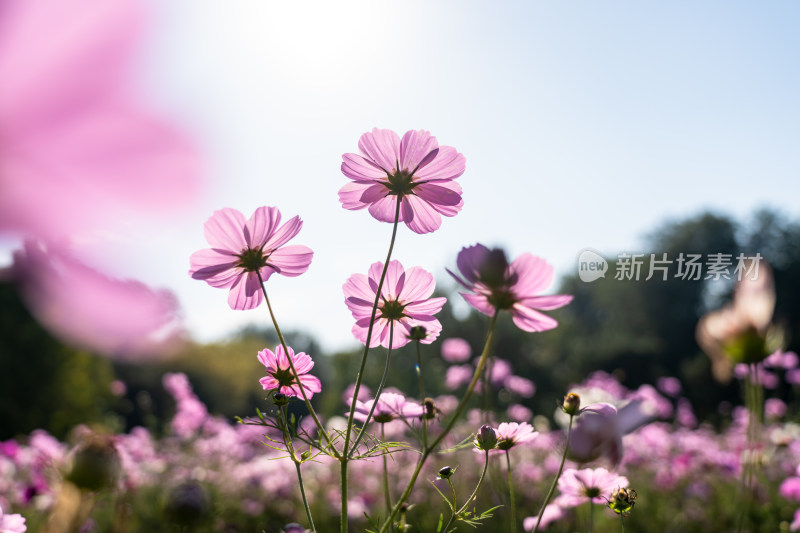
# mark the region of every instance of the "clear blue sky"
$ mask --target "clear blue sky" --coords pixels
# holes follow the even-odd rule
[[[265,310],[235,312],[226,307],[226,292],[187,277],[188,256],[206,245],[201,225],[216,208],[235,207],[249,216],[258,205],[277,205],[287,217],[300,214],[306,225],[295,242],[312,247],[317,253],[308,273],[296,279],[275,277],[267,283],[283,326],[311,331],[331,350],[355,345],[341,291],[343,280],[385,256],[391,226],[374,221],[365,211],[351,212],[341,209],[336,192],[347,180],[339,171],[342,153],[357,151],[358,136],[376,126],[395,130],[426,129],[465,155],[464,210],[434,234],[420,236],[402,228],[394,256],[407,266],[422,265],[451,287],[443,268],[454,265],[460,247],[477,242],[505,245],[513,255],[528,251],[546,258],[563,274],[573,273],[577,252],[588,245],[610,255],[638,249],[643,235],[665,220],[687,216],[708,208],[743,217],[765,204],[800,217],[800,31],[800,3],[794,1],[622,2],[270,2],[263,0],[151,0],[154,18],[142,59],[146,89],[160,108],[191,131],[207,161],[208,185],[200,204],[165,227],[148,223],[131,227],[107,262],[114,268],[177,292],[190,330],[201,340],[218,339],[245,323],[267,324]]]

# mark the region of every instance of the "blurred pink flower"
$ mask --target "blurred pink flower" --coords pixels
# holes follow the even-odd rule
[[[470,359],[472,352],[471,347],[467,341],[461,338],[454,338],[456,337],[446,339],[442,342],[441,353],[444,360],[451,363],[464,362]]]
[[[393,131],[376,129],[361,136],[358,144],[362,155],[349,153],[343,155],[342,172],[353,181],[342,187],[339,192],[339,199],[345,209],[358,210],[367,207],[374,218],[386,222],[394,222],[398,198],[400,202],[399,221],[404,222],[412,231],[422,234],[434,231],[441,226],[441,215],[451,217],[456,215],[462,207],[461,188],[454,180],[463,174],[465,167],[465,158],[454,148],[447,146],[439,146],[435,137],[425,130],[406,132],[402,139]]]
[[[178,326],[178,303],[169,291],[155,291],[137,281],[113,279],[83,264],[65,250],[52,245],[47,248],[27,241],[24,252],[15,253],[13,270],[20,285],[22,294],[35,317],[53,333],[68,342],[97,353],[121,358],[169,353],[179,346],[181,332]]]
[[[553,277],[553,267],[543,259],[526,252],[509,265],[503,249],[490,249],[480,244],[463,248],[458,255],[457,262],[458,268],[463,278],[447,271],[471,293],[461,293],[471,306],[491,317],[496,311],[509,310],[512,314],[514,323],[521,329],[530,332],[551,330],[557,326],[558,321],[538,311],[556,309],[567,304],[573,299],[571,295],[536,296],[549,285]]]
[[[259,207],[248,221],[240,211],[230,208],[225,208],[215,212],[204,224],[205,236],[212,248],[194,252],[190,259],[191,266],[189,273],[194,279],[203,280],[213,287],[230,288],[228,303],[232,309],[243,310],[255,308],[263,301],[262,289],[258,272],[264,282],[274,273],[292,277],[298,276],[307,270],[313,257],[313,251],[304,245],[283,246],[298,234],[303,223],[297,215],[279,227],[281,215],[276,207]]]
[[[469,365],[454,365],[447,369],[445,377],[445,384],[448,390],[453,390],[467,384],[471,381],[474,371],[474,369]]]
[[[383,392],[378,399],[375,409],[372,416],[372,420],[379,423],[385,423],[397,419],[414,418],[418,418],[422,416],[424,412],[423,406],[413,401],[407,400],[403,395],[390,392]],[[366,401],[357,400],[354,418],[359,421],[364,422],[375,400],[371,399]],[[346,403],[350,404],[352,399]]]
[[[306,398],[310,399],[314,393],[321,392],[321,383],[319,379],[309,374],[314,365],[312,358],[303,352],[295,354],[292,348],[287,346],[288,350],[288,358],[282,345],[278,345],[274,352],[268,349],[258,352],[258,359],[266,368],[267,376],[259,380],[264,390],[275,390],[288,396],[302,397],[300,387],[304,388]],[[291,359],[300,381],[299,387],[290,368],[289,359]]]
[[[497,449],[502,450],[507,450],[519,444],[528,442],[536,438],[538,434],[531,425],[525,422],[518,423],[516,422],[503,422],[496,428],[497,440]]]
[[[128,89],[135,85],[128,74],[134,64],[132,55],[144,17],[139,0],[72,0],[61,2],[32,2],[25,0],[3,1],[0,22],[0,131],[0,230],[40,238],[51,239],[89,229],[105,226],[127,208],[172,209],[192,199],[197,186],[198,160],[182,136],[165,123],[140,109]]]
[[[596,403],[581,409],[573,428],[569,444],[569,457],[579,463],[586,463],[603,456],[608,457],[614,465],[620,461],[623,452],[622,443],[622,433],[617,416],[617,410],[613,405],[606,403]]]
[[[571,507],[590,501],[596,504],[606,504],[609,497],[614,490],[627,487],[629,483],[627,478],[611,472],[604,468],[575,470],[570,468],[565,470],[558,481],[558,487],[561,494],[556,500],[558,506]]]
[[[757,274],[754,278],[746,276],[737,283],[732,304],[722,309],[710,313],[701,318],[697,325],[696,336],[698,343],[711,359],[713,376],[720,382],[729,382],[733,363],[758,363],[767,356],[765,338],[773,317],[776,295],[772,271],[769,265],[763,261],[760,265],[756,262]]]
[[[543,513],[541,521],[540,521],[538,530],[545,530],[550,524],[559,520],[565,516],[564,509],[553,502],[546,507]],[[536,527],[538,516],[533,516],[529,517],[526,517],[523,522],[523,527],[524,531],[533,531]]]
[[[535,395],[536,388],[534,382],[526,378],[514,375],[510,375],[503,381],[503,386],[510,392],[524,398],[530,398]]]
[[[19,514],[5,514],[0,506],[0,533],[22,533],[27,532],[26,519]]]
[[[370,341],[370,347],[380,345],[388,348],[390,343],[390,323],[394,323],[392,345],[396,349],[409,343],[408,333],[412,327],[423,326],[429,334],[420,342],[430,344],[437,337],[443,327],[433,315],[439,312],[446,301],[444,297],[429,298],[435,289],[435,282],[432,274],[419,267],[413,267],[406,271],[398,260],[391,260],[388,266]],[[367,335],[377,288],[384,265],[381,261],[371,264],[368,275],[354,273],[343,285],[346,304],[356,321],[352,329],[354,336],[362,343],[367,343]]]

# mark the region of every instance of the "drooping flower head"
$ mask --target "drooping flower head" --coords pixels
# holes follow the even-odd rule
[[[732,304],[724,308],[707,314],[698,323],[696,334],[697,342],[711,358],[713,376],[720,382],[730,381],[733,363],[757,363],[763,360],[773,351],[769,345],[768,333],[772,320],[776,297],[775,288],[771,267],[765,262],[758,268],[758,262],[753,261],[756,274],[751,277],[745,276],[737,283]]]
[[[520,423],[514,422],[503,422],[496,428],[497,440],[497,449],[502,450],[507,450],[515,446],[532,440],[536,438],[538,434],[531,425],[525,422]]]
[[[280,393],[290,396],[302,397],[301,386],[305,391],[305,396],[309,399],[316,393],[321,392],[321,383],[319,379],[309,374],[314,365],[312,358],[303,352],[295,354],[292,348],[287,346],[288,352],[288,357],[282,345],[278,345],[274,352],[266,348],[258,353],[258,359],[266,368],[267,375],[259,380],[264,390],[276,390]],[[299,386],[295,379],[289,363],[290,358],[300,380]]]
[[[561,494],[557,500],[558,505],[565,507],[576,506],[591,500],[594,504],[606,504],[612,493],[618,489],[627,487],[629,483],[627,478],[603,468],[592,469],[587,468],[582,470],[570,469],[564,470],[563,475],[559,478],[558,487]]]
[[[406,132],[401,140],[395,131],[375,129],[371,132],[363,134],[358,142],[361,155],[349,153],[343,155],[342,172],[353,181],[342,187],[339,192],[339,199],[345,209],[358,210],[367,207],[374,218],[384,222],[394,222],[398,199],[400,203],[399,221],[404,222],[412,231],[422,234],[434,231],[441,226],[441,215],[451,217],[456,215],[462,207],[461,188],[454,180],[463,174],[465,167],[465,157],[452,147],[439,145],[435,137],[423,130]]]
[[[613,405],[606,403],[595,403],[581,409],[572,433],[569,443],[568,456],[577,462],[582,463],[590,462],[602,456],[609,458],[613,464],[617,464],[621,459],[623,454],[622,438],[623,434],[618,416],[618,410]]]
[[[504,251],[498,248],[490,249],[480,244],[463,248],[458,255],[457,262],[461,277],[447,270],[470,293],[461,293],[471,306],[490,317],[498,310],[509,310],[512,314],[514,323],[521,329],[529,332],[550,330],[557,326],[556,320],[539,312],[541,310],[550,310],[562,307],[572,300],[572,295],[536,296],[549,286],[553,277],[553,267],[542,258],[525,253],[509,264]]]
[[[419,418],[423,415],[424,411],[423,407],[419,404],[406,398],[401,394],[389,392],[382,392],[377,401],[372,417],[373,420],[379,423],[385,423],[396,419]],[[364,422],[372,407],[375,402],[374,398],[366,401],[357,400],[354,418],[359,421]]]
[[[281,215],[277,207],[259,207],[248,221],[240,211],[230,208],[225,208],[215,212],[204,224],[205,236],[212,248],[192,253],[189,274],[195,279],[203,280],[213,287],[230,289],[228,301],[231,308],[237,310],[251,309],[260,305],[263,299],[258,273],[265,282],[273,273],[291,277],[299,276],[307,270],[313,257],[313,251],[306,246],[298,245],[283,246],[299,233],[303,223],[297,215],[279,227]]]
[[[429,298],[435,289],[435,282],[432,274],[419,267],[412,267],[406,272],[399,261],[393,260],[389,263],[379,301],[377,312],[370,341],[370,347],[380,345],[389,348],[391,323],[393,326],[392,347],[397,348],[409,343],[410,329],[416,326],[424,326],[427,335],[420,342],[430,344],[439,334],[442,328],[441,323],[433,316],[442,309],[446,301],[444,297]],[[372,263],[368,275],[354,274],[343,285],[346,304],[356,321],[352,330],[355,337],[362,343],[366,343],[371,314],[381,274],[385,265],[381,262]]]

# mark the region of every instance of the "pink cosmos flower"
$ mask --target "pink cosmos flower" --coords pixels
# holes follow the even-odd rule
[[[418,418],[422,416],[424,412],[423,406],[413,401],[406,399],[403,395],[390,392],[383,392],[378,399],[372,418],[375,422],[384,423],[397,419]],[[355,419],[364,422],[375,400],[371,400],[365,401],[356,401]]]
[[[607,403],[596,403],[581,409],[573,429],[569,444],[569,457],[579,463],[589,462],[603,456],[607,456],[615,465],[621,460],[623,452],[622,441],[622,431],[616,407]]]
[[[564,509],[553,502],[546,507],[543,513],[541,521],[539,524],[539,531],[544,530],[552,523],[562,519],[565,515]],[[538,516],[533,516],[529,517],[526,517],[523,522],[523,528],[526,532],[535,530],[538,519]]]
[[[173,209],[193,198],[198,182],[197,159],[185,139],[166,123],[144,111],[130,91],[134,49],[144,22],[142,2],[135,0],[72,0],[52,3],[21,0],[4,0],[0,24],[0,128],[0,230],[48,239],[106,226],[127,208]]]
[[[66,250],[55,246],[44,247],[27,241],[24,252],[15,253],[13,269],[26,302],[37,319],[53,333],[65,341],[100,354],[123,358],[170,353],[179,346],[181,332],[178,323],[178,305],[174,295],[167,291],[154,291],[138,281],[113,279],[81,263]]]
[[[266,368],[267,376],[259,380],[264,390],[275,390],[288,396],[302,397],[300,387],[304,388],[306,398],[310,399],[314,393],[321,392],[321,383],[319,379],[309,374],[314,365],[312,358],[308,355],[302,352],[295,354],[292,348],[287,346],[288,350],[288,358],[282,345],[278,345],[274,352],[268,349],[258,352],[258,359]],[[300,380],[300,386],[296,382],[289,363],[290,358]]]
[[[382,289],[369,347],[380,345],[388,348],[390,344],[396,349],[408,343],[411,328],[422,325],[428,334],[420,341],[428,345],[438,336],[442,328],[440,322],[433,316],[440,311],[447,299],[443,297],[429,298],[435,287],[433,275],[419,267],[412,267],[406,272],[399,261],[393,260],[389,263]],[[379,280],[384,266],[381,261],[372,264],[367,275],[354,273],[343,285],[346,304],[356,321],[352,331],[357,340],[363,343],[367,343],[367,334]],[[390,324],[393,324],[393,335],[390,339]]]
[[[479,311],[491,317],[498,310],[509,310],[512,314],[514,323],[522,330],[531,332],[551,330],[557,326],[556,320],[539,312],[541,310],[551,310],[564,306],[572,300],[572,296],[568,295],[536,296],[550,284],[553,277],[553,267],[543,259],[526,252],[509,265],[503,249],[490,249],[480,244],[472,246],[463,248],[458,255],[457,262],[458,268],[463,278],[448,271],[470,293],[461,293],[468,302]]]
[[[536,438],[538,434],[531,425],[525,422],[520,423],[514,422],[505,422],[500,424],[496,429],[497,437],[497,449],[503,450],[507,450],[515,446],[532,440]]]
[[[245,310],[257,307],[263,300],[262,289],[258,273],[264,282],[274,273],[292,277],[298,276],[307,270],[313,257],[313,251],[304,245],[283,246],[299,233],[303,223],[297,215],[279,227],[282,213],[275,207],[259,207],[247,221],[240,211],[230,208],[225,208],[215,212],[204,224],[205,236],[212,248],[192,253],[189,274],[195,279],[203,280],[213,287],[230,288],[228,303],[233,310]]]
[[[561,494],[556,501],[558,506],[571,507],[579,505],[590,500],[596,504],[605,504],[608,498],[615,489],[628,487],[629,483],[627,478],[602,468],[593,469],[587,468],[582,470],[566,469],[558,480],[558,487]]]
[[[401,139],[394,131],[375,129],[371,132],[363,134],[358,142],[361,155],[349,153],[343,155],[342,172],[353,181],[342,187],[339,192],[339,199],[345,209],[358,210],[367,207],[374,218],[384,222],[394,222],[399,198],[400,204],[399,221],[404,222],[412,231],[422,234],[434,231],[441,226],[441,215],[451,217],[456,215],[462,207],[461,188],[454,180],[463,174],[465,167],[465,157],[452,147],[439,146],[437,140],[426,131],[407,131]]]

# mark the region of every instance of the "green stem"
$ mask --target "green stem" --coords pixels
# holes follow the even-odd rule
[[[295,465],[297,478],[306,515],[308,521],[312,532],[316,531],[306,495],[300,467],[301,461],[296,458],[291,440],[289,436],[289,431],[286,422],[286,417],[285,406],[279,407],[279,417],[278,421],[282,432],[285,445],[292,461]]]
[[[389,327],[390,331],[388,348],[384,370],[374,399],[368,414],[356,438],[352,444],[351,450],[348,458],[352,459],[352,457],[356,450],[359,443],[363,437],[366,430],[367,426],[371,419],[376,408],[385,385],[388,375],[390,364],[392,349],[394,326],[394,321],[389,321]]]
[[[571,435],[571,431],[573,423],[574,415],[570,414],[569,422],[565,446],[558,471],[556,477],[555,477],[539,513],[536,525],[534,529],[534,533],[538,531],[544,512],[551,500],[560,477],[562,473],[568,450]]]
[[[389,485],[388,466],[386,453],[382,456],[383,462],[383,480],[386,509],[387,515],[391,510],[391,499]],[[381,422],[381,440],[385,443],[385,424]]]
[[[625,533],[625,531],[624,516],[621,512],[620,515],[622,527],[622,533]]]
[[[345,440],[341,456],[339,456],[341,463],[341,504],[340,533],[348,532],[347,511],[347,466],[349,461],[350,439],[356,404],[360,389],[370,345],[373,328],[383,285],[396,238],[401,204],[401,197],[398,195],[390,245],[378,285],[373,306],[364,349],[358,371],[345,432]]]
[[[309,400],[304,387],[302,386],[299,375],[289,354],[289,350],[285,340],[279,327],[270,302],[260,271],[256,271],[267,306],[269,314],[290,367],[292,374],[300,392],[303,400],[320,433],[328,443],[328,449],[337,457],[338,453],[332,445],[331,440],[324,427],[321,423],[312,405]]]
[[[589,533],[592,533],[593,529],[593,520],[594,508],[594,504],[592,499],[590,499],[589,504],[590,504],[589,515]]]
[[[505,450],[507,466],[507,472],[509,489],[509,493],[511,513],[511,527],[510,529],[512,533],[515,533],[517,524],[516,518],[515,497],[514,493],[510,458],[509,449]]]
[[[309,506],[304,487],[304,485],[301,473],[300,466],[301,463],[299,461],[295,461],[295,465],[300,488],[303,503],[308,521],[312,532],[316,531]]]
[[[403,493],[400,498],[394,506],[391,513],[384,522],[379,533],[385,533],[394,519],[400,507],[408,498],[427,459],[452,429],[465,407],[484,369],[493,338],[497,319],[499,312],[497,309],[492,317],[485,345],[472,379],[464,396],[461,400],[454,414],[441,434],[436,438],[432,444],[425,448],[419,458],[416,466]]]
[[[420,401],[423,408],[422,422],[423,428],[422,447],[423,449],[427,448],[428,428],[428,421],[425,410],[425,396],[424,385],[421,368],[421,343],[418,339],[416,342],[416,347],[417,361],[416,368],[419,384]]]
[[[461,515],[466,510],[469,505],[476,497],[477,493],[483,482],[488,469],[489,459],[489,450],[484,451],[485,456],[484,465],[477,484],[471,495],[470,495],[461,508],[454,512],[450,519],[442,531],[447,532],[449,527],[456,517]]]

